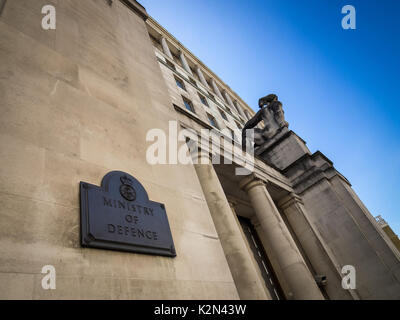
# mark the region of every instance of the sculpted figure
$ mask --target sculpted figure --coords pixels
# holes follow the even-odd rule
[[[270,138],[281,128],[288,127],[288,123],[285,121],[284,114],[282,107],[282,103],[278,101],[278,97],[274,94],[269,94],[259,100],[259,107],[260,109],[253,118],[250,119],[245,125],[242,132],[242,148],[245,149],[246,147],[246,129],[254,129],[254,146],[258,147],[264,144]],[[264,123],[264,128],[255,128],[262,120]]]

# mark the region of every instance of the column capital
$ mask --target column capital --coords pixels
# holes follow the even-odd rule
[[[283,198],[278,202],[278,206],[282,208],[283,210],[295,204],[303,204],[301,197],[296,194],[292,192]]]
[[[251,174],[240,181],[239,184],[240,188],[247,192],[248,191],[253,188],[257,186],[265,186],[267,182],[261,179],[255,175],[253,174]]]

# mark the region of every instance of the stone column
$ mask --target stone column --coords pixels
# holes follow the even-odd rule
[[[236,107],[234,106],[232,101],[229,95],[226,90],[223,90],[223,95],[224,95],[226,100],[228,104],[231,108],[231,109],[236,110]]]
[[[232,211],[236,224],[238,225],[241,236],[244,243],[248,252],[254,267],[255,267],[259,281],[260,284],[263,288],[268,300],[272,300],[272,298],[265,284],[265,281],[262,275],[257,262],[254,257],[254,255],[251,248],[249,244],[246,236],[240,223],[235,207],[238,204],[233,200],[228,200],[228,202]]]
[[[183,52],[181,50],[179,53],[183,68],[191,75],[193,75],[191,70],[187,62]]]
[[[173,59],[173,57],[167,43],[167,39],[166,41],[165,37],[161,37],[161,43],[163,50],[164,54],[166,54],[172,61]]]
[[[214,168],[210,160],[209,154],[205,152],[200,152],[198,156],[198,162],[194,166],[205,197],[217,232],[233,278],[240,298],[247,300],[269,299],[261,284],[252,260],[241,235],[240,230],[229,204]]]
[[[235,100],[234,104],[236,107],[236,108],[241,116],[244,118],[242,119],[247,119],[247,118],[244,112],[239,103]]]
[[[283,274],[291,290],[290,294],[294,299],[301,300],[324,300],[323,296],[299,251],[290,233],[280,215],[272,199],[267,190],[263,181],[258,179],[253,176],[249,176],[242,180],[240,184],[241,188],[247,192],[254,210],[272,250],[275,253]]]
[[[325,289],[330,299],[338,300],[349,299],[353,299],[352,294],[349,290],[343,290],[341,285],[342,277],[339,265],[330,251],[326,246],[317,231],[312,226],[309,220],[301,198],[292,192],[291,194],[281,200],[278,204],[285,215],[290,225],[313,268],[318,275],[323,275],[327,277],[327,282]]]
[[[209,89],[209,86],[199,66],[196,66],[196,71],[201,83],[208,89]]]
[[[211,79],[211,84],[213,88],[214,91],[217,95],[222,101],[224,100],[220,91],[214,79],[212,77]]]

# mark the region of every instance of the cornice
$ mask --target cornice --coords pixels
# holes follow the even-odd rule
[[[145,8],[139,3],[135,0],[119,0],[134,12],[144,19],[146,21],[149,17],[149,15],[147,13]]]

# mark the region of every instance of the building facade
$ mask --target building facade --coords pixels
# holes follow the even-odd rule
[[[400,250],[400,240],[398,237],[387,222],[379,215],[376,217],[375,218],[379,225],[397,249],[399,252]]]
[[[137,1],[75,0],[2,0],[0,4],[0,162],[0,288],[0,299],[297,299],[400,299],[400,254],[352,189],[350,184],[321,152],[311,153],[302,139],[289,129],[288,125],[272,116],[266,120],[273,131],[251,159],[251,174],[237,175],[237,169],[243,166],[242,157],[236,158],[226,145],[216,150],[198,140],[197,151],[191,163],[150,163],[149,158],[149,132],[156,129],[166,133],[168,142],[173,130],[187,130],[197,137],[204,128],[240,149],[241,130],[256,114],[234,91],[147,13]],[[176,253],[174,257],[81,247],[81,239],[79,182],[83,181],[98,186],[105,175],[116,170],[128,173],[140,181],[151,199],[165,205]],[[44,30],[41,25],[43,6],[51,4],[56,10],[57,23],[55,30]],[[43,290],[43,267],[50,265],[56,270],[56,290]],[[355,285],[343,286],[343,279],[354,274],[341,273],[350,265],[354,271]],[[182,147],[194,137],[184,137],[177,143]],[[216,155],[223,159],[218,165],[211,161]]]

